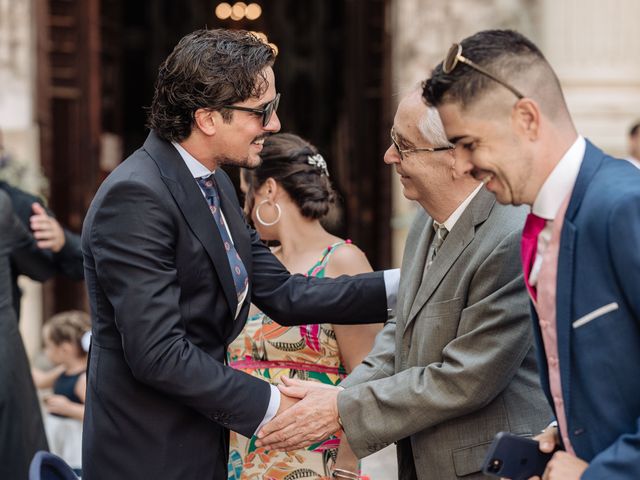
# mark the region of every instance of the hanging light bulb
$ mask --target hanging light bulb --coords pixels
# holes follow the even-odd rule
[[[245,11],[245,15],[247,19],[252,21],[257,19],[261,16],[262,12],[262,9],[259,4],[255,3],[251,3],[246,7]]]
[[[222,2],[216,6],[215,13],[216,17],[222,20],[226,20],[230,17],[232,12],[232,8],[230,4],[226,2]]]
[[[233,6],[232,8],[231,17],[232,20],[238,21],[245,17],[246,10],[247,6],[244,2],[236,2]]]

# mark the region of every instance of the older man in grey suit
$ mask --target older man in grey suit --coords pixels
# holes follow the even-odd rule
[[[527,211],[497,204],[494,197],[470,176],[456,170],[455,152],[447,141],[437,112],[423,103],[417,90],[400,102],[391,134],[392,144],[385,154],[385,162],[396,167],[407,198],[417,201],[423,208],[415,220],[407,237],[395,322],[388,322],[365,361],[337,388],[317,387],[309,382],[289,381],[284,393],[305,398],[286,415],[281,415],[263,429],[263,445],[286,449],[311,442],[342,425],[356,456],[363,457],[397,441],[400,479],[482,479],[481,463],[496,432],[507,431],[526,436],[537,434],[551,416],[539,385],[530,324],[528,301],[519,263],[519,238]],[[355,466],[341,464],[338,458],[338,477],[348,478]]]

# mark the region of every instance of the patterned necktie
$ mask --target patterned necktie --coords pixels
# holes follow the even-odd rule
[[[427,258],[427,264],[426,268],[429,268],[433,262],[437,253],[449,232],[443,224],[439,224],[434,221],[433,224],[434,231],[434,236],[428,251]]]
[[[537,290],[529,284],[530,275],[534,262],[537,250],[538,239],[539,235],[546,225],[546,220],[534,214],[530,213],[527,217],[523,230],[521,242],[521,256],[523,269],[524,279],[527,289],[534,301],[537,299]]]
[[[207,201],[224,244],[228,260],[230,265],[238,299],[239,301],[248,284],[248,276],[244,265],[232,242],[223,217],[221,213],[220,202],[220,198],[214,176],[214,174],[209,175],[211,176],[198,178],[197,181],[200,187],[205,194]]]

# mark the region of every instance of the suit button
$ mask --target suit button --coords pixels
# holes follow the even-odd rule
[[[579,428],[573,431],[574,435],[576,436],[583,435],[581,434],[585,433],[585,429],[583,428]]]

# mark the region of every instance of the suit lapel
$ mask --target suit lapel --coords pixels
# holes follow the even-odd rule
[[[587,140],[585,154],[566,211],[561,233],[558,260],[556,295],[556,322],[559,362],[562,380],[561,385],[565,410],[570,404],[570,388],[571,336],[573,313],[573,302],[574,260],[577,229],[574,222],[588,187],[603,161],[604,153]]]
[[[572,309],[573,276],[576,229],[573,223],[565,217],[562,227],[561,239],[559,248],[556,290],[556,323],[558,351],[563,402],[567,411],[570,404],[569,398],[571,350]]]
[[[605,154],[586,139],[586,146],[584,158],[579,171],[565,215],[565,219],[572,220],[574,219],[578,211],[587,189],[593,177],[601,165],[604,159]]]
[[[164,182],[167,186],[190,228],[203,246],[212,261],[231,312],[234,316],[237,308],[237,297],[228,259],[225,251],[224,244],[202,193],[182,158],[172,145],[159,137],[152,131],[144,144],[144,148],[158,165]]]
[[[406,246],[405,258],[403,262],[401,281],[398,300],[403,319],[408,319],[411,309],[421,284],[426,264],[426,259],[430,243],[434,234],[433,226],[433,220],[428,216],[426,221],[416,243],[408,244]]]
[[[446,238],[428,271],[423,271],[420,286],[410,309],[405,326],[405,332],[440,284],[451,267],[475,236],[475,227],[486,220],[495,202],[495,197],[485,189],[481,189],[465,210],[451,231]]]

